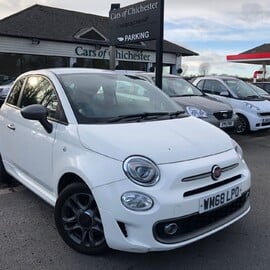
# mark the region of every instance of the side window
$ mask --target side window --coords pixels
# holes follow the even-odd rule
[[[207,93],[219,95],[221,92],[226,91],[226,92],[228,91],[224,85],[220,82],[216,80],[206,80],[204,86],[204,91]]]
[[[40,76],[32,76],[27,79],[24,89],[20,105],[21,109],[22,108],[29,105],[36,104],[40,104],[47,108],[48,110],[48,117],[53,118],[57,118],[56,114],[57,112],[58,107],[58,103],[59,103],[57,95],[52,85],[49,80],[44,77]]]
[[[19,80],[14,84],[14,85],[11,90],[7,100],[7,103],[12,105],[17,106],[18,101],[22,87],[23,87],[23,84],[25,79],[24,78]]]
[[[197,87],[201,90],[203,90],[204,80],[200,80],[198,84],[197,83]]]
[[[268,93],[270,90],[270,84],[265,84],[264,87],[264,88]]]

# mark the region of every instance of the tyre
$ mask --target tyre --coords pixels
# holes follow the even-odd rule
[[[12,177],[9,175],[7,173],[4,166],[1,155],[0,156],[0,183],[2,183],[10,185],[12,182]]]
[[[249,132],[250,130],[249,123],[246,117],[240,114],[238,114],[238,118],[235,131],[236,131],[237,134],[245,134]]]
[[[101,253],[108,249],[105,239],[102,222],[97,205],[91,192],[85,184],[79,183],[75,183],[66,187],[60,194],[55,206],[55,221],[57,229],[63,240],[72,248],[81,253],[87,254],[89,255]]]

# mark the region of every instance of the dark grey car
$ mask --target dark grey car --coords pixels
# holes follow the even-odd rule
[[[183,107],[188,114],[204,120],[214,125],[223,129],[234,129],[236,122],[238,118],[236,114],[234,114],[233,108],[229,105],[208,96],[202,92],[196,87],[184,79],[178,76],[169,74],[167,75],[163,75],[162,84],[162,90],[179,104]],[[148,81],[154,84],[155,80],[155,73],[137,72],[128,71],[127,73],[135,75]]]

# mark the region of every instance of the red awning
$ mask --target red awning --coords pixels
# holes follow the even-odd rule
[[[236,55],[227,55],[227,61],[233,62],[244,63],[253,64],[266,65],[270,65],[270,52],[259,52],[257,53],[243,53]]]

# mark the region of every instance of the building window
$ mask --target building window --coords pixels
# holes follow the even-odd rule
[[[141,62],[131,62],[123,61],[119,61],[117,66],[116,69],[125,70],[134,70],[147,71],[147,63]]]
[[[32,55],[23,54],[5,53],[0,53],[0,74],[4,74],[15,78],[22,73],[31,70],[46,68],[63,67],[69,67],[69,58],[67,57],[52,56]]]
[[[105,69],[109,69],[109,60],[97,59],[79,58],[77,58],[77,62],[72,66],[77,67],[81,67],[92,68]]]

